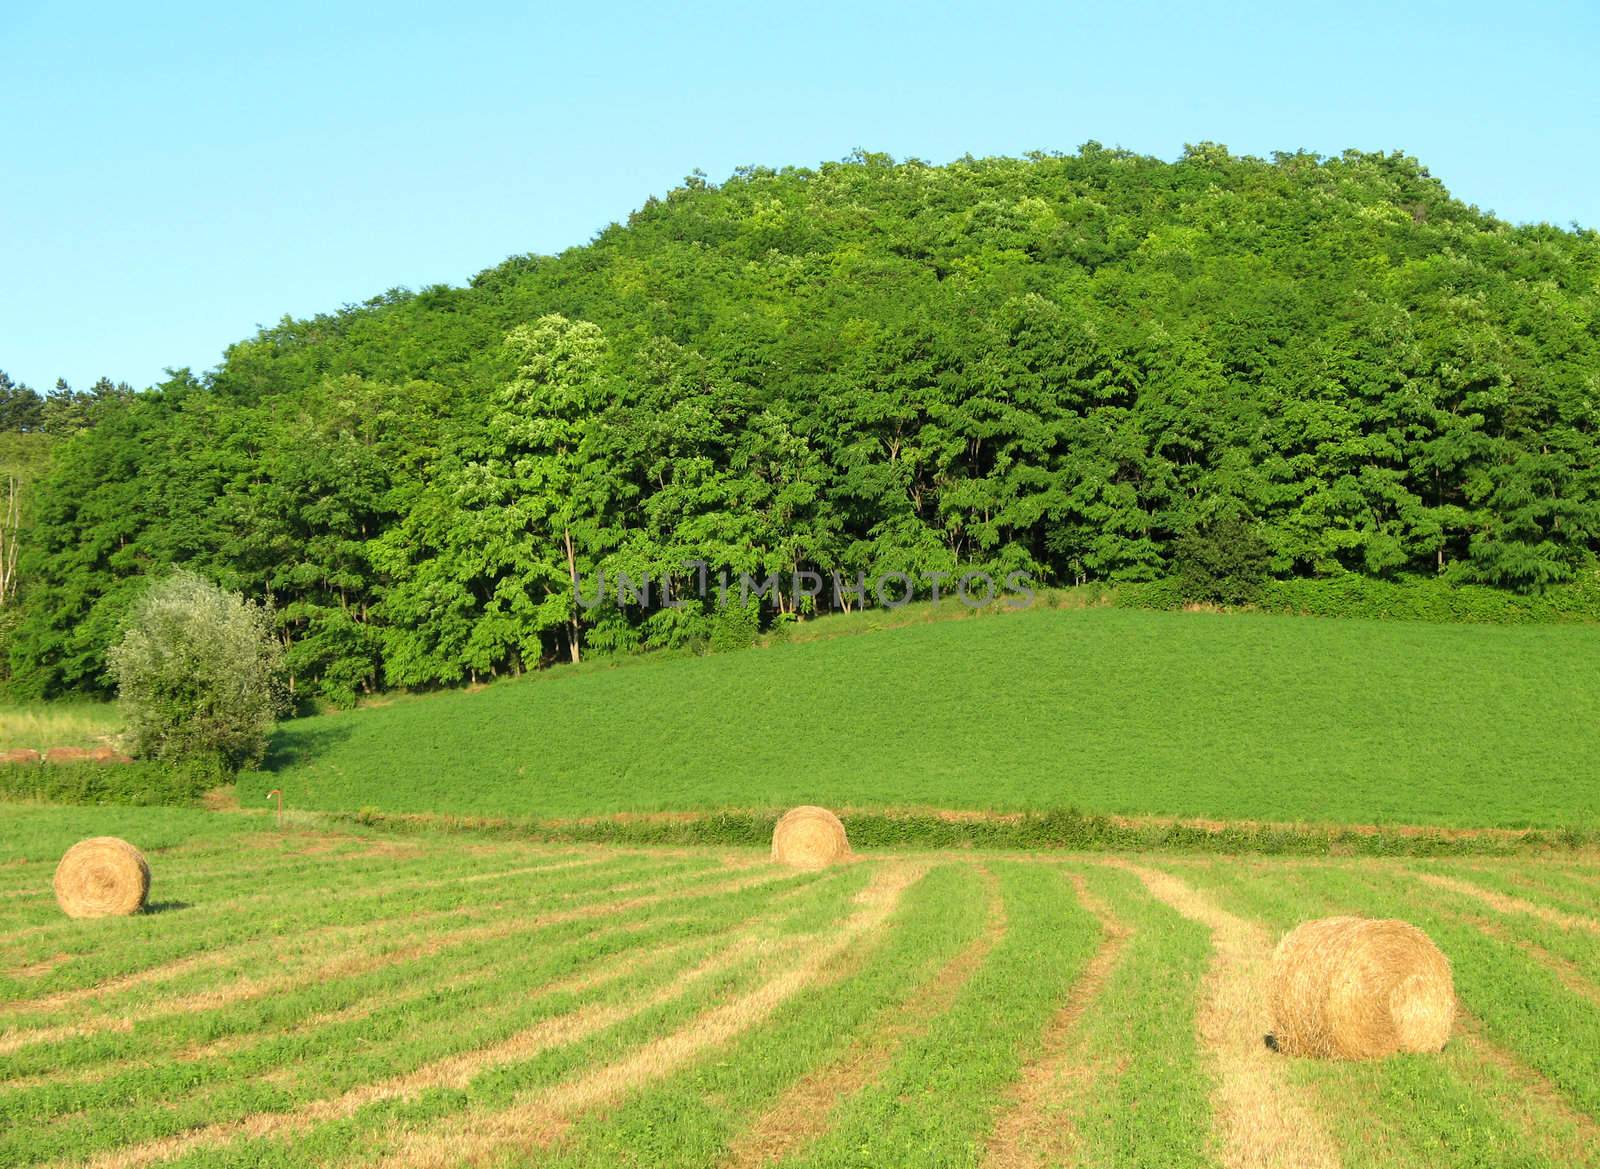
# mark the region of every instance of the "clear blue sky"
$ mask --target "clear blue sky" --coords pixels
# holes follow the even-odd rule
[[[1187,141],[1218,140],[1238,152],[1399,148],[1417,156],[1461,198],[1513,220],[1600,226],[1600,3],[1335,4],[1147,2],[960,4],[565,4],[109,3],[0,0],[0,367],[43,391],[60,375],[82,388],[102,373],[146,386],[168,366],[213,367],[225,345],[286,314],[310,315],[396,287],[462,281],[511,254],[577,245],[699,166],[717,180],[742,163],[813,165],[860,147],[927,159],[1072,149],[1090,138],[1171,159]]]

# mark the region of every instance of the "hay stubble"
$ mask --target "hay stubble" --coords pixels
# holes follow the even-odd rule
[[[1503,914],[1529,916],[1562,929],[1600,934],[1600,919],[1580,916],[1489,889],[1462,879],[1431,872],[1413,872],[1412,875],[1425,884],[1469,897]]]
[[[927,866],[907,862],[883,865],[857,900],[857,910],[827,938],[812,941],[800,956],[753,989],[707,1011],[684,1026],[607,1065],[551,1087],[519,1093],[509,1107],[486,1115],[465,1117],[420,1132],[400,1134],[395,1147],[378,1162],[385,1169],[440,1169],[479,1164],[510,1150],[530,1150],[547,1146],[560,1136],[576,1114],[614,1100],[642,1084],[669,1074],[700,1054],[725,1043],[767,1018],[783,1003],[818,980],[851,947],[889,919],[906,889],[923,875]]]
[[[431,1089],[465,1090],[476,1076],[495,1068],[526,1061],[556,1047],[571,1044],[680,997],[690,986],[751,958],[763,943],[747,928],[715,953],[651,991],[624,1001],[585,1004],[540,1020],[493,1044],[447,1055],[408,1072],[348,1090],[337,1097],[308,1101],[291,1112],[257,1113],[239,1120],[210,1125],[186,1133],[113,1150],[89,1160],[82,1169],[133,1169],[180,1157],[198,1149],[222,1146],[240,1138],[257,1139],[281,1138],[309,1131],[317,1125],[353,1116],[365,1107],[386,1100],[412,1100]],[[545,996],[584,992],[624,979],[643,966],[659,960],[670,947],[646,951],[626,951],[580,975],[554,981],[539,990]]]
[[[1153,897],[1212,932],[1213,953],[1197,1014],[1196,1027],[1218,1077],[1212,1098],[1222,1163],[1230,1169],[1337,1169],[1341,1158],[1309,1099],[1287,1078],[1284,1060],[1269,1050],[1264,1042],[1271,1025],[1267,997],[1271,940],[1263,926],[1234,915],[1169,873],[1124,861],[1109,861],[1134,873]]]
[[[1600,1162],[1600,1121],[1577,1108],[1543,1076],[1489,1038],[1481,1022],[1463,1011],[1457,1021],[1467,1050],[1473,1058],[1494,1068],[1512,1084],[1529,1115],[1522,1119],[1523,1127],[1532,1131],[1542,1119],[1553,1118],[1573,1133],[1572,1145],[1551,1152],[1552,1160],[1561,1165],[1576,1165]]]
[[[982,1161],[983,1169],[1038,1169],[1043,1166],[1066,1163],[1076,1149],[1077,1137],[1069,1120],[1056,1114],[1051,1107],[1063,1094],[1063,1084],[1070,1080],[1085,1080],[1094,1076],[1094,1069],[1084,1064],[1074,1043],[1080,1021],[1096,1000],[1122,957],[1133,932],[1116,914],[1109,904],[1092,892],[1079,874],[1066,875],[1079,901],[1099,922],[1102,932],[1101,944],[1069,992],[1066,1002],[1049,1024],[1039,1056],[1023,1068],[993,1129]]]
[[[328,852],[297,870],[272,867],[283,845],[240,850],[237,875],[218,868],[191,911],[83,929],[41,898],[0,902],[0,934],[48,925],[54,936],[12,948],[11,1000],[0,1011],[0,1165],[133,1169],[160,1164],[503,1164],[716,1164],[732,1169],[777,1165],[900,1164],[899,1149],[927,1149],[930,1162],[1016,1169],[1072,1164],[1332,1165],[1324,1127],[1335,1126],[1349,1163],[1421,1168],[1448,1154],[1482,1165],[1514,1150],[1529,1164],[1597,1165],[1590,1036],[1592,932],[1395,873],[1393,902],[1371,879],[1389,866],[1366,861],[1223,860],[1204,866],[1133,859],[1143,875],[1098,870],[1087,858],[934,855],[863,859],[820,877],[780,872],[753,848],[690,877],[654,851],[632,857],[649,868],[530,889],[527,877],[581,859],[536,845],[420,838],[392,895],[376,898],[382,865],[355,872]],[[1420,893],[1419,920],[1449,948],[1474,1011],[1442,1057],[1375,1064],[1295,1063],[1264,1048],[1258,977],[1276,932],[1252,925],[1351,910],[1401,916]],[[856,904],[848,894],[887,868],[925,863],[943,870],[894,917],[876,920],[830,957],[838,925],[882,904],[877,884]],[[159,846],[163,894],[190,900],[170,879],[222,852]],[[243,894],[266,912],[282,942],[205,909]],[[82,827],[12,877],[47,894],[49,866]],[[992,869],[1004,885],[1008,922],[984,902],[968,873]],[[547,936],[520,932],[548,913],[577,914]],[[1505,888],[1515,870],[1485,860],[1483,880]],[[40,1040],[79,1030],[105,1037],[48,1048]],[[328,865],[342,874],[333,897],[318,900]],[[1567,1039],[1540,1032],[1540,1019],[1560,1019]],[[740,896],[739,883],[763,877],[772,887]],[[1061,942],[1073,960],[1034,961]]]
[[[932,1020],[946,1011],[1005,934],[1008,923],[1004,901],[993,873],[985,867],[979,870],[988,892],[987,923],[983,932],[926,980],[916,986],[905,1000],[886,1011],[866,1033],[828,1063],[804,1075],[731,1144],[723,1169],[754,1169],[775,1163],[818,1138],[830,1125],[837,1104],[880,1076],[898,1051],[915,1038],[925,1034]]]
[[[225,985],[158,998],[154,1001],[80,1022],[0,1033],[0,1056],[34,1044],[52,1043],[108,1031],[129,1032],[136,1025],[165,1016],[195,1014],[335,980],[355,977],[393,966],[438,957],[457,947],[501,940],[571,922],[606,918],[656,906],[678,897],[719,897],[786,881],[785,875],[758,871],[734,879],[537,914],[530,917],[509,916],[494,922],[435,932],[425,928],[385,949],[374,952],[362,947],[362,937],[393,926],[393,922],[379,921],[329,929],[329,936],[337,941],[338,953],[291,969],[272,975],[235,978]],[[226,952],[195,956],[120,979],[114,989],[121,991],[227,963]],[[105,988],[86,988],[13,1004],[11,1009],[23,1012],[48,1011],[103,996]],[[464,909],[429,915],[434,920],[463,916],[472,912]]]

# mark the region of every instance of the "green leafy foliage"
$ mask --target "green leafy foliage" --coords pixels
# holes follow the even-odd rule
[[[944,167],[868,153],[813,169],[744,167],[718,186],[698,176],[562,256],[517,256],[457,287],[391,292],[331,315],[282,322],[231,348],[219,368],[132,395],[98,388],[80,430],[77,397],[51,396],[37,423],[65,437],[34,503],[22,572],[25,613],[7,647],[19,696],[103,688],[104,655],[144,577],[178,563],[271,605],[296,689],[347,704],[376,689],[479,681],[582,655],[698,645],[712,635],[716,596],[679,610],[608,592],[595,608],[574,606],[572,578],[669,582],[680,597],[697,577],[777,577],[759,622],[852,604],[793,586],[796,572],[1027,573],[1039,584],[1135,585],[1177,577],[1179,597],[1278,604],[1277,583],[1437,579],[1534,598],[1592,578],[1600,530],[1600,238],[1592,231],[1509,225],[1454,200],[1418,161],[1398,154],[1237,156],[1203,143],[1172,164],[1091,143],[1074,154],[961,160]],[[7,391],[20,417],[34,418],[34,396]]]
[[[1179,537],[1175,545],[1176,579],[1183,600],[1190,602],[1212,602],[1229,605],[1243,605],[1257,600],[1268,577],[1272,550],[1251,524],[1237,516],[1227,516]]]
[[[1577,828],[1482,834],[1443,829],[1254,824],[1245,821],[1220,825],[1115,817],[1064,810],[956,817],[944,813],[848,811],[841,817],[854,848],[874,850],[994,850],[1100,852],[1116,851],[1269,856],[1460,857],[1546,855],[1591,849],[1600,841],[1600,830]],[[721,846],[768,847],[780,812],[712,812],[656,818],[622,815],[563,820],[383,812],[370,806],[353,812],[318,813],[318,819],[384,829],[399,834],[450,832],[495,839],[630,846]]]
[[[755,606],[728,605],[718,610],[712,623],[709,647],[713,652],[726,652],[749,648],[754,645],[759,633],[759,615]]]
[[[136,760],[133,764],[109,764],[94,762],[0,765],[0,798],[11,800],[45,801],[58,804],[103,804],[145,806],[179,805],[192,802],[217,783],[215,774],[206,768]]]
[[[24,433],[36,431],[42,428],[43,422],[44,400],[29,386],[15,382],[5,371],[0,370],[0,431],[11,433]]]
[[[1509,624],[1548,623],[1593,623],[1600,619],[1600,575],[1591,572],[1572,584],[1534,594],[1515,593],[1479,585],[1451,585],[1436,578],[1410,578],[1379,580],[1352,573],[1320,580],[1294,579],[1269,581],[1263,588],[1255,606],[1268,611],[1317,616],[1415,620],[1442,623]]]
[[[281,683],[281,648],[273,636],[267,615],[259,608],[189,572],[180,571],[155,583],[133,608],[125,633],[109,654],[108,671],[115,682],[126,727],[125,742],[133,755],[175,766],[226,774],[261,761],[274,720],[287,709]]]

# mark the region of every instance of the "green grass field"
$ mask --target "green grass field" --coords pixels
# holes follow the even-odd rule
[[[44,704],[0,704],[0,751],[29,748],[42,751],[56,746],[74,746],[89,747],[112,743],[123,729],[121,717],[113,704],[85,701],[67,701]]]
[[[239,795],[248,807],[279,786],[292,807],[561,818],[628,812],[780,808],[805,801],[843,808],[911,807],[978,810],[1078,809],[1086,812],[1250,820],[1511,827],[1600,825],[1600,755],[1593,743],[1600,712],[1600,628],[1450,626],[1261,616],[1044,609],[950,621],[910,621],[896,631],[833,637],[808,629],[809,641],[711,657],[642,660],[548,673],[443,695],[390,699],[358,710],[298,720],[279,729],[267,770],[242,779]]]
[[[1149,856],[890,853],[810,875],[773,867],[759,851],[564,848],[433,834],[404,839],[194,810],[10,808],[0,838],[0,1165],[57,1167],[556,1166],[796,1167],[1129,1165],[1579,1166],[1600,1164],[1600,863],[1579,857],[1533,861],[1220,860]],[[1289,1060],[1265,1048],[1261,978],[1273,938],[1301,917],[1346,911],[1405,914],[1430,931],[1453,961],[1462,1016],[1445,1053],[1360,1064]],[[55,859],[77,838],[116,833],[144,847],[154,872],[151,912],[125,919],[70,921],[57,912],[49,888]]]
[[[1576,833],[1523,841],[1518,855],[1399,856],[1422,837],[1362,834],[1323,837],[1234,827],[1189,851],[1118,852],[1150,826],[1080,842],[1099,851],[908,847],[888,809],[1049,810],[1333,824],[1594,827],[1599,823],[1597,628],[1465,627],[1085,609],[945,619],[901,613],[888,633],[860,615],[748,653],[603,662],[467,691],[390,699],[281,726],[267,770],[240,778],[241,811],[0,803],[0,1165],[57,1169],[444,1169],[455,1166],[668,1169],[1052,1169],[1056,1167],[1600,1167],[1600,855]],[[1269,1050],[1265,988],[1274,941],[1297,921],[1337,913],[1403,917],[1426,930],[1452,960],[1460,1012],[1445,1052],[1358,1064],[1292,1059]],[[702,812],[741,831],[707,839],[756,839],[769,823],[757,813],[801,801],[853,809],[854,860],[816,874],[774,867],[763,848],[535,843],[518,824],[461,832],[323,812],[573,818],[628,812]],[[71,921],[51,896],[53,866],[73,841],[105,833],[143,848],[155,874],[148,911],[126,919]],[[43,745],[113,733],[109,707],[0,711],[0,728]],[[957,816],[917,818],[920,844],[994,841]],[[281,825],[264,807],[272,786],[289,796]],[[998,824],[1089,825],[1046,817]]]

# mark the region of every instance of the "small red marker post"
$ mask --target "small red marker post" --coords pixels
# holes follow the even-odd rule
[[[276,823],[281,827],[283,794],[281,789],[274,789],[267,794],[267,800],[270,801],[275,797],[277,798],[276,819]]]

